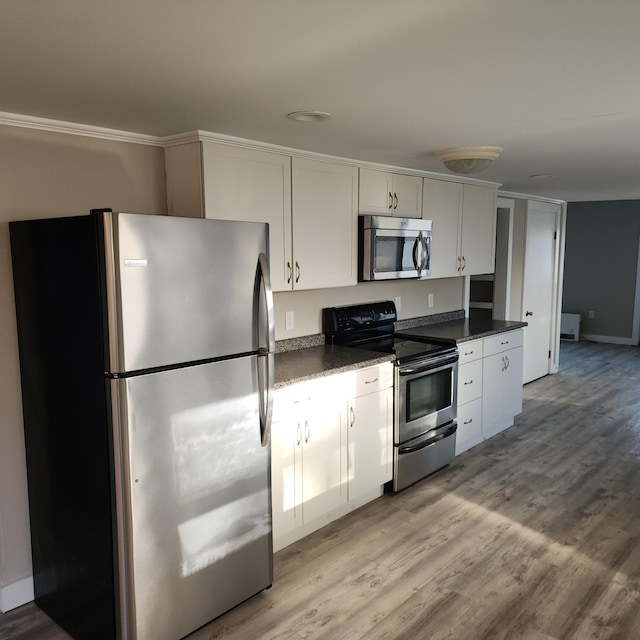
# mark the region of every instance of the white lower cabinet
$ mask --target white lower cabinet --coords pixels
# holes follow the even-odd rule
[[[350,503],[367,496],[392,479],[393,393],[393,366],[389,364],[360,370],[349,376],[351,383],[348,404],[348,496]]]
[[[483,431],[486,437],[490,437],[512,425],[514,416],[522,412],[523,359],[523,330],[517,330],[484,339],[485,356],[483,362],[483,409],[482,413]]]
[[[271,442],[272,452],[272,514],[274,549],[278,550],[303,537],[381,494],[384,483],[391,478],[393,364],[385,363],[375,367],[329,376],[279,389],[275,392]]]
[[[483,364],[482,359],[483,348],[482,339],[463,343],[459,347],[460,357],[458,371],[458,398],[457,417],[458,427],[456,438],[456,455],[474,446],[483,440],[482,425]]]
[[[456,455],[461,453],[508,427],[513,425],[514,417],[522,412],[522,351],[523,329],[517,329],[478,340],[459,343],[458,396],[458,429],[456,439]]]

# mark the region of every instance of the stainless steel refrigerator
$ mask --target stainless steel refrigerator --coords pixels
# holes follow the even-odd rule
[[[22,385],[36,603],[75,638],[143,640],[177,640],[272,584],[272,555],[269,438],[273,382],[273,301],[268,272],[268,225],[97,211],[85,216],[10,223]]]

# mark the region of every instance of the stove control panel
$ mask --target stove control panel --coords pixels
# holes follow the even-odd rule
[[[397,319],[396,307],[394,301],[385,301],[366,304],[324,308],[322,312],[322,322],[324,334],[346,332],[369,328],[379,327],[390,324],[393,332],[393,324]]]

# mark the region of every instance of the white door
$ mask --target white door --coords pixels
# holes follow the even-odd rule
[[[526,383],[549,374],[552,302],[554,293],[555,259],[556,210],[539,208],[531,204],[527,210],[523,289],[522,320],[529,323],[524,332],[524,347],[523,382]]]

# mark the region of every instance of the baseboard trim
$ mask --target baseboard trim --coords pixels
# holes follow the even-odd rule
[[[0,587],[0,613],[5,613],[22,605],[34,600],[34,588],[33,579],[31,576],[8,585]]]
[[[582,333],[581,337],[587,340],[595,342],[613,344],[629,345],[634,346],[638,344],[633,337],[606,336]]]

